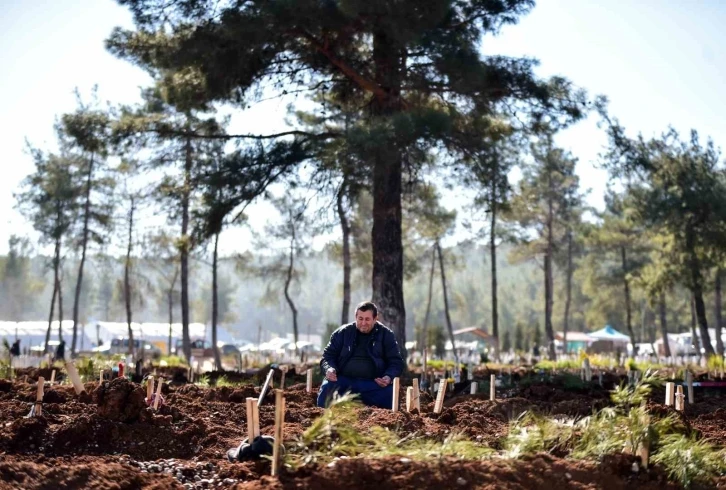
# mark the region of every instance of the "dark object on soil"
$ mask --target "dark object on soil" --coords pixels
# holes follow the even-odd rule
[[[273,450],[274,438],[270,436],[257,436],[250,445],[247,438],[242,442],[239,447],[230,449],[227,453],[227,457],[230,462],[259,459],[264,455],[273,455]]]
[[[146,407],[144,399],[145,394],[143,389],[124,378],[117,378],[112,381],[100,384],[94,393],[94,400],[98,406],[97,410],[97,414],[102,418],[114,421],[130,423],[138,420]]]

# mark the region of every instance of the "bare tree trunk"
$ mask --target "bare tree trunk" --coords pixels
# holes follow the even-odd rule
[[[337,208],[342,232],[343,244],[343,302],[341,314],[341,325],[348,323],[350,318],[349,313],[351,298],[351,282],[350,284],[351,273],[350,233],[351,233],[350,225],[343,204],[344,197],[347,187],[344,183],[337,194]]]
[[[432,249],[432,258],[429,282],[427,304],[423,327],[422,335],[423,339],[422,343],[423,365],[422,380],[426,380],[426,373],[428,352],[428,329],[432,299],[433,283],[435,269],[437,248],[434,246]]]
[[[667,329],[667,317],[666,312],[665,293],[661,292],[659,300],[659,313],[660,319],[661,333],[664,344],[664,355],[667,357],[671,357],[672,354],[670,348]]]
[[[492,322],[492,334],[494,342],[494,357],[498,362],[500,353],[499,338],[498,309],[497,261],[496,263],[496,230],[497,208],[497,202],[496,187],[497,183],[496,166],[495,173],[492,179],[491,185],[490,220],[490,244],[491,278]]]
[[[553,227],[554,223],[553,208],[553,196],[551,175],[549,175],[548,212],[547,225],[547,241],[544,262],[545,288],[545,330],[548,342],[548,355],[550,360],[556,360],[555,337],[552,322],[553,300],[553,275],[552,266],[553,244]]]
[[[54,276],[53,285],[53,291],[51,301],[49,317],[44,346],[43,354],[48,353],[48,345],[50,340],[52,329],[52,325],[58,288],[58,266],[60,259],[60,252],[61,242],[60,237],[56,239],[53,263]]]
[[[635,356],[636,342],[635,334],[632,325],[632,311],[630,293],[630,285],[627,276],[628,270],[626,250],[624,245],[621,245],[620,249],[621,253],[621,264],[623,272],[623,282],[625,299],[626,319],[626,325],[632,344],[631,358]]]
[[[695,307],[696,317],[698,321],[700,336],[700,340],[706,356],[709,357],[715,354],[710,338],[703,297],[703,286],[704,282],[701,270],[700,262],[696,254],[693,242],[695,232],[689,228],[686,232],[687,249],[689,253],[689,263],[691,275],[691,285]]]
[[[132,313],[131,300],[132,294],[130,277],[132,264],[131,259],[133,247],[133,230],[135,207],[135,197],[131,196],[130,201],[130,205],[128,217],[128,233],[127,252],[125,260],[124,273],[124,295],[129,343],[128,353],[132,356],[134,355],[134,340],[132,326]],[[141,350],[143,354],[143,344]]]
[[[724,357],[724,346],[722,336],[722,289],[721,280],[722,270],[718,267],[716,271],[715,290],[715,324],[716,350],[719,356]]]
[[[692,344],[695,349],[697,355],[700,357],[701,353],[701,347],[698,335],[696,329],[697,322],[695,306],[695,298],[692,293],[690,304],[691,320],[691,326]]]
[[[167,299],[168,303],[168,322],[169,326],[168,337],[168,355],[171,356],[172,354],[172,349],[173,327],[172,329],[173,323],[173,288],[170,288],[167,294],[168,295]]]
[[[168,355],[172,355],[172,347],[173,349],[172,340],[172,335],[173,331],[172,327],[173,323],[173,297],[174,287],[179,273],[179,269],[175,267],[173,276],[167,293],[168,309],[169,337],[168,335]]]
[[[59,328],[59,340],[63,340],[63,336],[62,323],[64,315],[63,310],[62,282],[63,278],[63,269],[61,263],[58,277],[58,281],[57,292],[58,296]]]
[[[376,146],[372,154],[373,165],[372,180],[373,206],[372,251],[373,260],[372,283],[373,300],[379,307],[382,321],[393,330],[403,358],[406,359],[406,317],[403,282],[402,205],[403,152],[394,140]],[[402,61],[402,48],[382,29],[373,34],[374,79],[386,95],[373,98],[370,105],[371,114],[375,117],[389,117],[401,111],[402,104],[401,91],[401,77],[405,67]]]
[[[572,282],[573,268],[572,253],[573,255],[573,244],[572,231],[568,224],[567,237],[567,259],[566,282],[566,294],[563,327],[563,341],[565,354],[568,354],[568,348],[567,335],[569,328],[569,323],[571,303]]]
[[[294,264],[294,259],[295,231],[294,225],[292,228],[292,235],[290,244],[289,263],[287,275],[284,290],[285,297],[292,312],[293,324],[293,330],[295,346],[295,354],[298,355],[298,311],[289,293],[289,288],[293,278]]]
[[[89,231],[90,209],[90,197],[91,193],[94,158],[93,153],[90,159],[87,177],[85,202],[84,205],[83,230],[82,235],[82,248],[74,299],[73,314],[73,332],[71,346],[71,357],[74,358],[76,354],[77,330],[79,315],[80,298],[82,286],[83,275],[86,258]]]
[[[459,364],[459,359],[452,325],[450,317],[445,271],[443,253],[439,241],[437,240],[435,245],[438,252],[443,294],[446,321],[448,330],[452,344],[452,348],[456,364],[456,369],[458,372]]]
[[[215,370],[221,370],[222,368],[221,358],[217,342],[217,329],[219,309],[218,306],[218,253],[219,231],[215,235],[213,255],[212,276],[213,281],[212,288],[212,344],[215,362]]]
[[[191,350],[189,328],[190,317],[189,304],[189,271],[188,267],[190,244],[189,242],[190,238],[188,233],[190,217],[189,216],[191,187],[192,156],[192,150],[191,139],[187,137],[185,149],[184,186],[182,196],[182,202],[181,247],[180,253],[181,261],[181,297],[183,349],[186,360],[190,362],[191,354]]]

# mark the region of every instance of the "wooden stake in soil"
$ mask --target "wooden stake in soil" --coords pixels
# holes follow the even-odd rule
[[[100,370],[99,379],[99,384],[102,384],[104,379],[104,370]]]
[[[70,378],[74,386],[75,391],[79,395],[85,390],[74,364],[69,360],[65,365]]]
[[[478,385],[477,383],[472,381],[470,388],[470,394],[472,394],[472,395],[477,393]]]
[[[406,392],[406,410],[407,412],[411,412],[415,407],[414,400],[414,389],[411,385],[411,387],[407,387]]]
[[[285,387],[285,382],[286,374],[288,370],[288,366],[280,366],[281,374],[282,372],[281,376],[280,389],[284,391]]]
[[[249,396],[246,400],[247,432],[248,430],[248,443],[251,444],[255,438],[260,435],[259,418],[259,414],[258,399]]]
[[[272,379],[274,375],[274,368],[271,368],[268,374],[265,382],[261,390],[258,400],[258,406],[261,405],[268,391],[272,386]]]
[[[147,403],[151,403],[154,391],[154,376],[149,376],[147,380]]]
[[[392,412],[398,412],[400,404],[400,379],[401,378],[397,377],[393,379],[393,389]]]
[[[412,385],[413,390],[414,408],[416,408],[419,412],[419,414],[421,409],[420,406],[420,397],[419,380],[415,377],[413,380],[413,387]]]
[[[674,395],[674,391],[675,383],[673,382],[667,382],[666,385],[666,390],[665,405],[667,406],[671,406],[673,405]]]
[[[684,410],[685,400],[684,401],[685,396],[683,393],[683,389],[682,385],[678,385],[677,387],[677,391],[675,395],[675,409],[678,411],[682,411]]]
[[[448,380],[445,378],[439,382],[437,398],[436,399],[434,409],[434,413],[441,413],[445,396],[446,388],[447,388]]]
[[[689,405],[694,403],[693,384],[693,377],[691,372],[690,371],[686,371],[686,380],[688,396],[688,401]]]
[[[281,390],[275,390],[275,421],[272,468],[272,476],[278,476],[281,464],[281,448],[283,436],[283,432],[285,408],[285,403],[284,392]]]
[[[53,385],[55,381],[56,370],[54,369],[51,374],[50,384]]]
[[[44,394],[44,388],[45,380],[42,376],[38,378],[37,389],[36,400],[34,408],[34,414],[36,417],[42,415],[42,402]]]
[[[163,379],[159,378],[158,383],[156,391],[156,395],[154,400],[153,407],[154,410],[158,410],[159,403],[160,403],[162,387],[163,385]]]
[[[494,401],[495,400],[496,386],[496,375],[492,374],[491,376],[490,374],[490,401]]]
[[[306,391],[308,393],[312,393],[313,381],[313,370],[314,369],[310,368],[307,370]]]

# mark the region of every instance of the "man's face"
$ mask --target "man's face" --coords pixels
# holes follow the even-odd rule
[[[365,311],[357,310],[356,313],[356,326],[359,331],[365,334],[369,333],[372,329],[376,321],[376,317],[373,315],[373,311]]]

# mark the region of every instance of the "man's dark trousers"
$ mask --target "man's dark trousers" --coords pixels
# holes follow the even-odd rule
[[[358,395],[363,404],[392,410],[393,392],[392,383],[384,388],[380,387],[374,380],[348,378],[344,376],[338,375],[336,382],[332,382],[326,379],[321,386],[318,394],[317,405],[324,408],[336,391],[340,395],[350,392]]]

